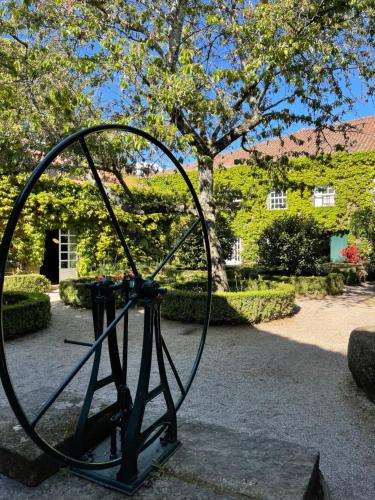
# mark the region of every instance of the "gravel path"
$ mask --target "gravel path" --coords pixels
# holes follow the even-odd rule
[[[251,327],[211,327],[206,348],[196,381],[179,414],[185,420],[219,424],[249,433],[287,440],[321,450],[321,469],[330,487],[333,499],[349,500],[354,499],[372,500],[375,496],[375,408],[356,387],[347,368],[346,351],[350,332],[355,327],[375,323],[374,284],[360,287],[348,287],[344,295],[321,300],[298,300],[298,313],[293,317]],[[84,352],[85,348],[63,344],[63,338],[68,337],[87,341],[91,340],[91,319],[89,311],[71,309],[61,304],[53,293],[53,319],[50,327],[42,332],[8,343],[8,357],[18,394],[27,407],[27,392],[42,386],[55,387]],[[194,325],[182,325],[176,322],[163,321],[163,329],[168,345],[181,373],[187,376],[192,358],[199,342],[199,328]],[[131,373],[137,373],[143,316],[139,309],[131,313],[131,351],[132,357]],[[19,498],[28,498],[16,484],[6,479],[0,479],[0,498],[8,498],[14,494]],[[68,390],[79,395],[85,385],[89,366]],[[100,404],[108,399],[107,391],[99,391],[97,400]],[[0,405],[8,405],[2,392],[0,392]],[[149,411],[157,411],[159,407],[157,403]]]

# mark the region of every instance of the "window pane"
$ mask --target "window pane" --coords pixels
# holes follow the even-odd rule
[[[67,269],[68,267],[68,262],[64,261],[65,262],[61,262],[61,268],[63,269]]]
[[[269,196],[269,203],[270,209],[286,209],[287,207],[287,195],[285,191],[278,191],[272,190]]]

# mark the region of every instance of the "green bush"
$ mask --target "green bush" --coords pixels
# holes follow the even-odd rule
[[[325,266],[327,270],[331,268],[332,272],[339,273],[342,275],[344,283],[348,285],[359,285],[364,282],[365,282],[369,274],[371,279],[371,264],[366,265],[362,264],[338,263],[340,264],[332,264]]]
[[[167,283],[188,283],[197,281],[201,282],[207,279],[207,271],[203,270],[187,270],[179,268],[167,267],[158,275],[159,281]]]
[[[365,282],[368,274],[363,265],[359,268],[355,268],[344,270],[341,271],[345,284],[350,285],[355,285],[355,286],[359,285],[364,282]]]
[[[330,295],[339,295],[343,293],[344,283],[343,276],[338,273],[331,273],[326,276],[311,276],[307,277],[303,276],[298,276],[290,278],[290,281],[295,287],[296,294],[300,296],[305,296],[321,298]]]
[[[14,275],[6,276],[4,282],[4,291],[21,291],[35,293],[46,293],[50,291],[51,287],[51,283],[45,276],[38,274],[16,274]]]
[[[334,272],[319,276],[279,276],[268,274],[264,274],[259,270],[252,268],[233,268],[228,274],[230,286],[232,290],[240,291],[252,287],[255,280],[254,278],[260,278],[266,282],[270,280],[274,282],[294,284],[296,294],[300,296],[306,296],[320,298],[330,295],[338,295],[343,293],[345,280],[344,276],[338,269]]]
[[[22,335],[40,330],[46,327],[50,321],[51,315],[50,300],[48,296],[42,293],[37,293],[13,292],[5,292],[3,296],[3,331],[5,339],[12,339]]]
[[[366,263],[364,267],[367,274],[366,275],[366,279],[370,281],[371,281],[375,280],[375,260],[372,259],[370,262]]]
[[[285,276],[264,276],[263,279],[268,280],[268,279],[282,283],[289,283],[293,285],[297,296],[307,296],[311,298],[322,298],[328,295],[339,295],[343,293],[344,284],[344,280],[342,275],[338,273],[331,273],[326,276],[295,276],[291,277]]]
[[[91,293],[89,288],[86,287],[87,283],[92,282],[95,278],[83,277],[85,278],[72,279],[61,281],[59,285],[60,299],[66,304],[76,307],[91,309]]]
[[[207,264],[206,259],[206,255],[203,241],[202,232],[199,230],[193,232],[182,246],[173,259],[173,264],[189,269],[204,269]],[[219,212],[216,215],[216,223],[217,233],[222,249],[222,257],[224,260],[229,259],[232,253],[233,245],[236,239],[228,219]],[[192,224],[194,219],[187,221],[185,227],[180,223],[176,225],[176,236],[175,234],[176,242],[189,229]]]
[[[266,228],[258,241],[259,253],[259,264],[269,270],[274,270],[291,275],[314,275],[321,264],[328,254],[328,239],[327,235],[312,217],[304,217],[297,215],[287,215],[275,219],[271,225]]]
[[[211,324],[220,324],[257,323],[263,321],[268,321],[288,316],[293,313],[295,293],[293,286],[288,284],[267,282],[259,285],[260,289],[237,292],[219,292],[212,295]],[[174,288],[169,288],[161,307],[161,313],[164,318],[180,321],[193,322],[202,322],[204,318],[205,306],[207,295],[198,284],[190,284],[194,290],[188,290],[188,284]]]
[[[86,285],[91,282],[95,281],[95,277],[80,277],[82,278],[64,280],[60,282],[59,286],[60,296],[61,300],[66,304],[74,307],[81,308],[91,309],[92,305],[91,300],[91,291]],[[115,292],[116,301],[117,305],[123,304],[123,298],[120,291]]]

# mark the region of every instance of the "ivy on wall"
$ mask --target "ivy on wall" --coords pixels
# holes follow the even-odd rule
[[[217,169],[215,173],[215,200],[219,216],[243,242],[243,261],[255,262],[257,254],[257,240],[265,228],[276,218],[284,214],[301,214],[314,217],[323,228],[332,233],[349,232],[351,215],[359,208],[374,207],[373,195],[375,172],[375,152],[364,152],[350,153],[340,152],[331,156],[293,159],[279,165],[271,161]],[[112,227],[97,188],[90,182],[78,182],[63,176],[52,176],[43,175],[30,197],[22,214],[22,218],[17,227],[10,254],[10,263],[15,266],[39,268],[43,260],[46,231],[54,229],[74,229],[78,234],[79,271],[82,275],[99,268],[107,263],[126,270],[127,266],[122,249]],[[135,215],[116,207],[115,212],[125,232],[135,259],[145,265],[158,260],[171,248],[171,238],[180,229],[179,216],[154,213],[142,215]],[[166,200],[170,203],[188,203],[191,199],[184,181],[179,174],[159,174],[148,179],[140,181],[140,187],[131,187],[135,203],[144,206]],[[27,179],[26,174],[0,176],[0,238],[15,200]],[[313,187],[331,185],[336,189],[336,204],[332,207],[313,207]],[[269,210],[267,206],[267,196],[272,189],[287,189],[287,210]],[[126,196],[119,186],[111,186],[112,190],[127,204]],[[197,190],[197,171],[189,171],[188,175]]]
[[[360,152],[352,153],[340,152],[335,154],[310,158],[297,158],[281,163],[271,161],[246,165],[240,165],[229,168],[218,168],[215,173],[215,197],[218,211],[229,221],[235,234],[243,240],[243,261],[255,262],[257,254],[257,240],[265,228],[271,224],[273,220],[284,214],[301,214],[314,217],[323,228],[332,233],[349,232],[350,219],[356,209],[373,206],[373,195],[375,172],[375,152]],[[315,187],[331,185],[336,189],[336,200],[334,207],[313,207],[313,192]],[[157,189],[184,193],[184,188],[178,175],[159,175],[148,181]],[[268,193],[274,188],[287,190],[287,210],[269,210],[267,204]],[[197,172],[187,173],[196,187],[197,181]]]
[[[30,195],[23,211],[15,232],[8,261],[11,268],[36,269],[40,267],[43,261],[46,231],[56,229],[68,229],[76,231],[78,235],[77,251],[79,255],[79,273],[84,274],[108,264],[113,267],[117,265],[123,269],[128,269],[123,250],[113,228],[97,188],[90,182],[78,182],[63,176],[52,176],[43,175]],[[148,262],[158,261],[165,253],[168,243],[169,228],[176,216],[159,214],[137,215],[130,214],[114,204],[115,214],[126,235],[134,259],[147,265]],[[22,174],[15,176],[0,176],[0,239],[17,196],[27,180],[27,176]],[[133,189],[133,195],[135,200],[141,204],[143,199],[157,198],[158,194],[153,195],[152,190]],[[110,187],[120,198],[124,195],[118,185]]]

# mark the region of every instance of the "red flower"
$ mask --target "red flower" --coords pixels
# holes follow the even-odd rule
[[[342,250],[341,253],[346,259],[347,262],[353,264],[357,264],[362,261],[361,260],[360,250],[357,247],[353,246],[349,246]]]

